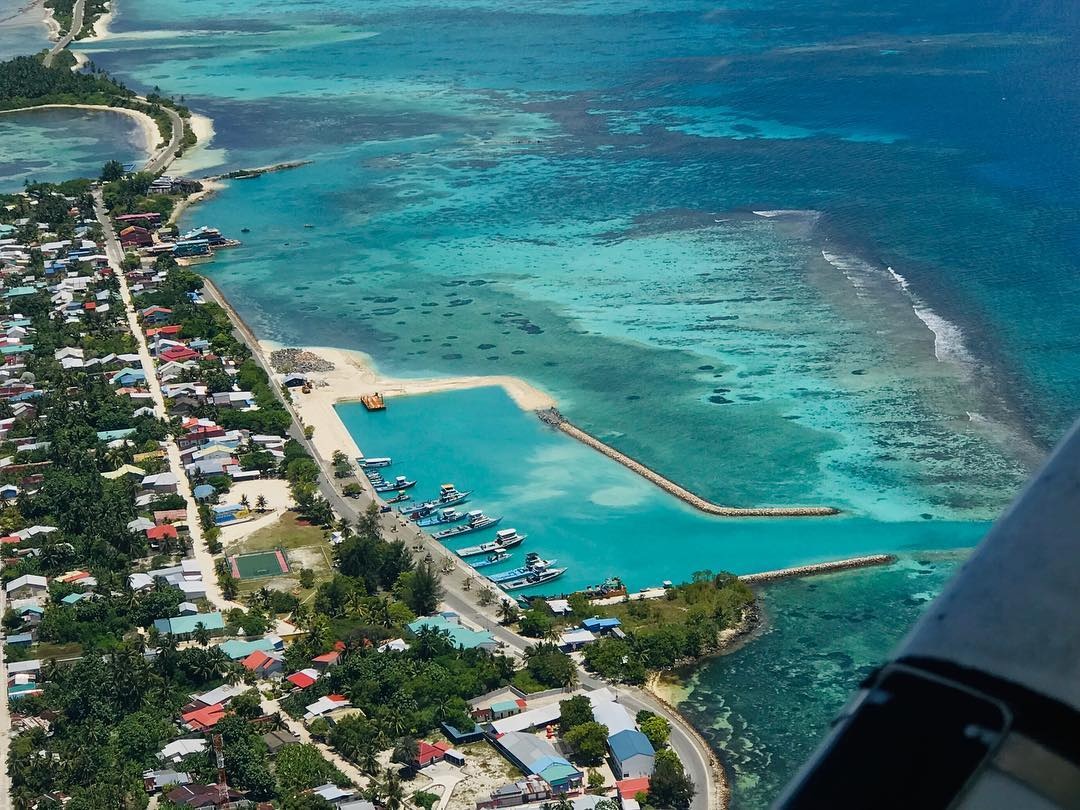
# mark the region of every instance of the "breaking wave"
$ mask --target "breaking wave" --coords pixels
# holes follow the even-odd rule
[[[860,293],[876,279],[880,279],[883,273],[909,300],[914,314],[934,335],[934,351],[936,359],[941,362],[949,362],[967,369],[972,367],[975,361],[968,349],[963,331],[959,326],[938,314],[912,290],[907,279],[890,266],[882,268],[859,258],[822,250],[822,256],[828,263],[842,272]]]

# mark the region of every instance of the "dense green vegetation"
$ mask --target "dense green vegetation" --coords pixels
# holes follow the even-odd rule
[[[669,668],[681,661],[699,657],[716,649],[721,632],[736,625],[754,598],[750,588],[732,575],[701,571],[694,574],[692,581],[669,589],[665,599],[628,601],[603,608],[579,606],[590,614],[619,618],[627,638],[605,637],[586,647],[584,653],[586,666],[606,678],[633,683],[643,683],[648,671]]]
[[[92,104],[108,106],[130,106],[135,93],[105,75],[74,72],[63,66],[46,67],[37,56],[18,56],[0,63],[0,109],[9,109],[46,104]]]

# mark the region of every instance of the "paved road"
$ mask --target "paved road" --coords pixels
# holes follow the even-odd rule
[[[183,141],[185,130],[185,124],[182,117],[172,108],[163,106],[162,108],[169,118],[172,126],[172,132],[169,142],[163,147],[149,157],[143,170],[156,174],[165,170],[172,161],[176,159],[176,153]],[[135,97],[146,104],[151,103],[142,97]]]
[[[82,29],[84,16],[85,0],[76,0],[73,10],[72,23],[70,30],[63,34],[50,50],[43,60],[46,67],[50,67],[57,54],[68,46],[74,38]]]
[[[11,797],[10,780],[8,772],[8,762],[11,733],[11,723],[7,690],[7,673],[4,655],[4,645],[0,643],[0,808],[7,808]],[[0,592],[0,616],[6,608],[4,592]]]
[[[102,199],[101,189],[95,189],[93,193],[97,218],[104,231],[106,251],[112,267],[118,278],[121,295],[128,317],[129,326],[136,340],[143,370],[154,404],[155,411],[159,418],[168,419],[163,396],[155,371],[155,364],[149,352],[145,336],[137,319],[136,310],[124,272],[121,268],[124,252],[118,241]],[[194,499],[175,440],[170,435],[165,444],[171,472],[178,478],[178,492],[187,502],[188,524],[193,557],[199,564],[207,594],[207,600],[219,609],[229,609],[242,606],[225,599],[218,583],[213,559],[203,539],[197,504]]]
[[[690,810],[710,810],[721,806],[712,775],[713,754],[701,738],[678,713],[645,691],[607,683],[579,668],[579,683],[588,690],[606,686],[617,694],[619,701],[634,711],[647,709],[668,719],[671,726],[670,743],[697,788]],[[404,527],[395,515],[385,515],[384,525],[387,537],[404,539],[409,546],[423,545],[436,561],[451,559],[457,566],[455,573],[443,578],[445,605],[472,622],[489,630],[508,652],[519,657],[534,641],[523,637],[498,623],[493,607],[481,608],[476,602],[475,591],[464,591],[464,572],[476,574],[440,544],[410,522]],[[319,483],[321,492],[338,515],[354,522],[372,501],[373,495],[368,492],[356,499],[343,497],[335,486],[331,464],[321,456],[313,442],[303,436],[298,415],[289,402],[281,398],[294,420],[289,434],[304,446],[324,471]],[[273,380],[275,373],[266,360],[255,337],[227,302],[212,285],[207,285],[207,295],[226,309],[233,320],[238,336],[248,344],[256,361]],[[477,590],[484,579],[475,574]]]

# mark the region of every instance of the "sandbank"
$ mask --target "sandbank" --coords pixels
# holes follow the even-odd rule
[[[116,0],[111,0],[105,13],[99,16],[93,27],[93,37],[96,39],[106,39],[110,34],[109,27],[116,14]]]
[[[371,357],[363,352],[329,347],[304,347],[307,351],[333,363],[334,371],[308,374],[313,383],[311,393],[305,394],[293,388],[293,401],[304,424],[314,426],[313,441],[323,458],[330,458],[335,450],[342,450],[354,458],[363,454],[337,415],[334,406],[340,403],[357,401],[361,396],[377,392],[386,398],[500,385],[522,410],[531,411],[554,407],[555,401],[551,396],[520,378],[501,375],[410,379],[393,378],[379,374]],[[270,341],[260,341],[260,346],[265,356],[284,346]]]

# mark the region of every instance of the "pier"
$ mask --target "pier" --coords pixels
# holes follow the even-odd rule
[[[775,570],[739,576],[740,580],[748,584],[760,584],[773,582],[785,579],[839,572],[853,569],[892,564],[898,558],[893,554],[877,554],[821,563]]]
[[[754,507],[735,507],[718,505],[701,497],[670,480],[648,467],[603,442],[567,421],[557,409],[551,408],[535,412],[541,421],[565,433],[626,467],[670,494],[699,510],[719,517],[817,517],[838,515],[840,510],[834,507],[822,506]]]

